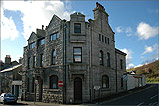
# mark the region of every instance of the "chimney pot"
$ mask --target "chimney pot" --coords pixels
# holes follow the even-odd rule
[[[44,25],[42,25],[42,30],[44,30]]]

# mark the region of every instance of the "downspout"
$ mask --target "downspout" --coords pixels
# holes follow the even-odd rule
[[[90,64],[89,68],[89,72],[90,78],[89,79],[90,85],[89,83],[90,87],[89,85],[90,89],[89,87],[90,91],[90,102],[92,102],[92,90],[93,92],[92,87],[92,81],[93,83],[92,78],[92,71],[91,73],[92,69],[92,31],[91,22],[89,22],[89,26],[90,24],[89,28],[90,26],[89,33],[91,38],[90,43],[90,61],[89,65]]]
[[[116,69],[115,67],[116,80],[116,94],[118,92],[117,87],[118,89],[117,84],[118,86],[117,81],[117,59],[116,50],[115,52],[115,65]]]
[[[63,103],[66,103],[66,26],[65,22],[67,21],[64,21],[63,32],[63,66],[64,80],[63,93]]]
[[[90,84],[90,100],[92,103],[93,91],[93,72],[91,72],[92,70],[92,23],[90,19],[89,21],[89,26],[90,24],[89,28],[90,26],[89,32],[91,33],[89,33],[91,38],[90,43],[90,67],[89,65],[90,69],[89,71],[90,75],[89,73],[90,76],[90,80],[89,78],[90,82],[89,80]]]

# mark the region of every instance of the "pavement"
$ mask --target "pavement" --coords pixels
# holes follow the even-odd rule
[[[31,106],[97,106],[109,103],[110,102],[117,100],[124,97],[128,96],[137,92],[139,92],[145,89],[147,89],[151,87],[151,85],[147,84],[146,86],[139,88],[138,88],[124,92],[112,95],[104,98],[99,98],[101,99],[96,100],[92,103],[85,103],[77,105],[66,104],[62,104],[48,103],[38,102],[24,101],[19,100],[18,99],[17,104],[13,105],[4,105],[7,106],[22,106],[26,105]],[[1,103],[0,106],[2,105]]]

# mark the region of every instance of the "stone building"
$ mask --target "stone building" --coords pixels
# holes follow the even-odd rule
[[[3,93],[11,93],[15,95],[19,98],[21,98],[22,91],[21,87],[22,89],[22,77],[20,73],[22,70],[22,64],[18,64],[18,65],[11,66],[8,68],[4,69],[1,71],[0,72],[0,94]]]
[[[96,2],[96,8],[93,9],[94,15],[94,19],[89,19],[87,23],[85,20],[85,15],[79,13],[75,13],[70,15],[70,20],[68,21],[60,19],[58,16],[54,15],[51,20],[48,26],[47,25],[45,29],[43,25],[41,29],[37,29],[36,32],[32,32],[28,41],[28,46],[24,47],[23,62],[23,77],[22,90],[23,100],[33,100],[45,102],[56,103],[74,103],[91,102],[96,99],[101,98],[105,96],[126,90],[126,85],[124,80],[123,82],[123,75],[126,71],[126,62],[125,58],[126,54],[119,50],[115,48],[114,33],[109,25],[108,20],[108,15],[102,5]],[[58,86],[58,81],[63,81],[64,84],[62,88]]]

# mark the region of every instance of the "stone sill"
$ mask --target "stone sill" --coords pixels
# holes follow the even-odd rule
[[[73,33],[72,36],[87,36],[85,34],[79,33]]]
[[[108,88],[101,88],[101,91],[110,91],[112,89]]]
[[[61,92],[63,90],[59,89],[48,89],[48,91],[57,92]]]

